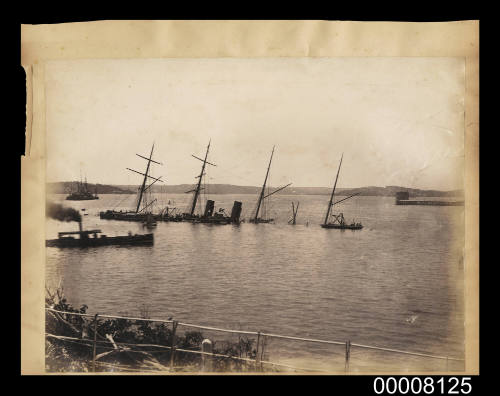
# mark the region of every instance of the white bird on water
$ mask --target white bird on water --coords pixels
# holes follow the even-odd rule
[[[411,324],[415,322],[418,317],[418,315],[413,315],[406,319],[407,322]]]

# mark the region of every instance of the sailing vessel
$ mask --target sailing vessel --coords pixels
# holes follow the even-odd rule
[[[263,218],[259,217],[259,213],[262,208],[265,199],[291,185],[293,183],[290,183],[284,186],[279,188],[271,193],[267,193],[265,192],[268,179],[269,173],[275,148],[274,145],[272,151],[264,182],[257,202],[254,215],[248,221],[255,224],[260,223],[270,223],[275,220],[272,218]]]
[[[350,223],[351,224],[346,223],[343,213],[336,215],[332,213],[332,208],[334,205],[353,197],[360,193],[351,194],[353,195],[347,197],[336,202],[333,202],[336,187],[341,166],[343,157],[343,154],[342,154],[338,170],[336,176],[327,210],[323,224],[321,224],[321,227],[331,229],[342,229],[359,230],[363,228],[362,224],[354,222]]]
[[[178,219],[195,223],[202,223],[223,225],[224,224],[239,224],[242,205],[242,203],[238,201],[234,201],[231,216],[225,215],[223,209],[215,212],[215,202],[212,200],[207,200],[203,215],[199,215],[195,214],[196,207],[200,196],[200,192],[205,188],[201,186],[203,177],[206,175],[205,170],[207,164],[211,166],[215,166],[217,165],[207,161],[211,141],[209,141],[204,159],[202,159],[194,155],[191,156],[203,162],[200,173],[197,177],[198,181],[195,188],[184,193],[193,193],[193,196],[189,211],[173,218],[173,221],[178,221]]]
[[[151,199],[151,188],[157,181],[162,182],[161,177],[155,178],[149,174],[151,165],[152,162],[161,165],[163,164],[152,159],[154,148],[154,142],[153,144],[149,158],[138,154],[135,155],[147,160],[147,165],[144,173],[128,168],[126,169],[144,176],[141,185],[138,190],[137,203],[134,211],[122,211],[108,210],[104,212],[100,212],[100,219],[130,221],[139,221],[145,223],[153,224],[153,220],[161,220],[162,216],[153,214],[151,208],[156,201],[156,199]],[[153,179],[151,183],[147,185],[149,179]]]
[[[97,194],[97,185],[95,188],[95,192],[93,195],[89,190],[87,182],[87,180],[85,177],[85,183],[81,180],[76,182],[77,187],[76,191],[71,191],[69,195],[66,198],[66,200],[72,200],[76,201],[85,200],[94,200],[99,199],[98,195]]]

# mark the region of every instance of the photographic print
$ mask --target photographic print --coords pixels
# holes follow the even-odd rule
[[[208,56],[201,51],[199,56],[116,56],[110,48],[96,56],[50,57],[32,69],[33,86],[44,88],[30,96],[35,110],[40,102],[43,115],[32,124],[43,125],[43,139],[29,142],[43,153],[43,177],[38,177],[42,246],[36,252],[45,261],[39,264],[42,329],[43,368],[44,373],[189,373],[276,374],[467,373],[467,309],[470,267],[474,256],[466,253],[467,206],[470,195],[466,136],[467,62],[465,56],[362,54],[318,56]]]

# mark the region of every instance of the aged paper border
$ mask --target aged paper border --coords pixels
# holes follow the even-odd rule
[[[466,361],[464,374],[479,375],[479,115],[479,21],[467,21],[427,23],[321,21],[99,21],[91,22],[47,25],[21,25],[21,62],[27,74],[27,102],[26,153],[21,159],[21,374],[44,374],[45,345],[44,336],[45,190],[45,132],[44,61],[62,59],[105,58],[169,58],[258,57],[336,57],[340,56],[465,57],[466,96],[465,101],[465,227],[464,265],[466,281],[465,291],[466,343],[465,353]],[[404,372],[405,376],[419,373]]]

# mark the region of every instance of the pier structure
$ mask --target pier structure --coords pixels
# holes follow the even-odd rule
[[[405,191],[401,191],[396,193],[395,202],[396,205],[418,205],[441,206],[464,206],[464,200],[455,200],[451,201],[441,200],[420,200],[410,199],[409,192]]]

